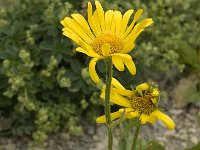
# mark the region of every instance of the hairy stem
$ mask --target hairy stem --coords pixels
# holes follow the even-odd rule
[[[110,93],[111,89],[112,73],[112,61],[111,57],[105,59],[106,69],[106,84],[105,97],[105,101],[104,108],[106,119],[107,130],[108,138],[108,150],[112,150],[113,140],[113,130],[110,125],[111,125],[110,107]]]

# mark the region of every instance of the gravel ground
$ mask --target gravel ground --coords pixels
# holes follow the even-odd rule
[[[198,125],[197,114],[199,110],[199,107],[191,105],[184,109],[179,109],[173,108],[168,111],[169,116],[171,116],[176,123],[176,130],[170,131],[165,128],[162,123],[158,121],[153,125],[143,125],[140,136],[148,141],[153,140],[158,140],[161,145],[165,146],[166,150],[182,150],[186,148],[190,147],[196,144],[200,141],[200,129]],[[0,138],[0,150],[105,150],[106,148],[107,140],[105,136],[106,132],[105,126],[98,126],[96,130],[95,127],[88,128],[87,133],[78,138],[74,137],[70,137],[69,133],[59,133],[50,136],[49,140],[42,145],[38,146],[33,145],[30,139],[26,138],[19,139],[13,138]],[[115,132],[114,146],[113,150],[118,150],[119,129],[116,129]]]

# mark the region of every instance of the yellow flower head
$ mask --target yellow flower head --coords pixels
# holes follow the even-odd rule
[[[123,107],[123,108],[119,109],[117,112],[111,113],[111,119],[114,120],[120,117],[124,111],[125,108],[125,118],[130,119],[137,117],[138,117],[141,123],[144,124],[148,122],[152,124],[154,124],[157,119],[159,119],[165,124],[168,129],[173,129],[175,128],[175,124],[172,119],[163,113],[157,108],[159,99],[159,91],[155,85],[156,84],[148,83],[140,84],[140,85],[136,87],[140,87],[135,89],[131,90],[126,90],[117,80],[113,78],[112,80],[112,84],[113,86],[111,90],[111,102]],[[106,121],[105,116],[101,116],[96,119],[97,123],[105,123]],[[102,91],[101,98],[105,98],[105,88],[103,88]],[[141,89],[139,88],[144,87],[146,88],[141,91]]]
[[[90,61],[89,68],[90,76],[94,82],[99,83],[100,80],[95,70],[95,66],[97,61],[104,58],[108,57],[112,57],[112,61],[115,67],[120,71],[124,71],[124,65],[126,66],[132,75],[136,75],[136,69],[133,61],[130,55],[126,54],[134,48],[135,44],[134,44],[136,39],[143,30],[147,27],[153,23],[152,18],[145,19],[140,22],[136,24],[142,14],[143,10],[139,9],[135,14],[133,19],[130,24],[128,24],[130,18],[134,11],[135,10],[129,10],[123,15],[118,11],[109,10],[105,12],[104,11],[100,3],[96,0],[95,1],[96,9],[93,13],[92,6],[90,2],[88,2],[88,10],[87,8],[88,16],[87,22],[84,17],[80,14],[71,14],[72,18],[66,17],[60,22],[63,26],[63,34],[77,43],[79,47],[76,48],[76,51],[83,53],[94,58]]]

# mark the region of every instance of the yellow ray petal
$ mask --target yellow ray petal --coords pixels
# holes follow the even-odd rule
[[[154,115],[158,117],[158,119],[159,119],[165,124],[167,128],[171,130],[175,128],[175,124],[171,118],[160,111],[158,110],[157,110],[153,112]]]
[[[110,45],[107,43],[106,43],[102,45],[101,48],[103,56],[105,56],[106,57],[110,55]]]
[[[153,22],[152,18],[147,18],[149,19],[145,19],[140,22],[137,27],[138,32],[139,30],[147,27],[151,25]]]
[[[112,61],[115,67],[120,71],[124,71],[124,65],[122,60],[121,57],[117,56],[113,56],[112,59]]]
[[[118,110],[120,111],[118,112],[123,113],[124,111],[124,109],[126,113],[133,112],[134,112],[134,109],[132,108],[123,108]]]
[[[121,115],[121,113],[117,111],[118,112],[111,113],[110,116],[111,114],[111,119],[112,121],[120,117]],[[97,123],[106,123],[106,119],[105,115],[98,117],[96,120]]]
[[[106,33],[110,33],[112,20],[113,20],[113,10],[110,10],[106,12],[105,15],[105,31]]]
[[[97,10],[100,23],[102,32],[105,32],[105,22],[104,15],[104,11],[101,5],[98,1],[95,1],[96,9]]]
[[[80,46],[86,49],[87,49],[86,45],[89,45],[84,41],[80,38],[80,37],[73,33],[75,32],[71,31],[72,30],[66,27],[62,29],[63,33],[63,35],[64,35],[71,39],[75,42]]]
[[[74,33],[75,34],[81,38],[87,43],[91,43],[92,41],[92,40],[85,32],[75,20],[70,18],[71,17],[65,17],[64,20],[65,21],[67,26],[65,26],[72,30]]]
[[[113,89],[113,93],[114,92],[120,95],[130,97],[134,95],[136,93],[133,91],[127,90],[117,89]]]
[[[128,54],[116,53],[115,54],[111,54],[111,56],[118,56],[122,58],[123,59],[130,59],[131,61],[132,57]]]
[[[121,106],[131,108],[132,106],[131,102],[127,99],[126,98],[116,94],[114,95],[112,95],[111,98],[111,102]]]
[[[140,119],[141,123],[143,124],[147,123],[147,121],[149,118],[149,116],[145,114],[142,114],[139,119]]]
[[[97,10],[95,10],[92,18],[93,18],[94,22],[94,24],[96,27],[98,33],[99,34],[97,35],[102,34],[102,28],[101,30],[100,22]]]
[[[134,30],[124,39],[125,46],[127,43],[134,43],[136,39],[144,29],[142,29],[138,31],[136,30],[138,29]],[[136,31],[137,31],[137,32],[136,33]]]
[[[129,107],[130,108],[132,106],[130,102],[130,101],[123,97],[114,93],[111,93],[110,101],[115,104],[125,107]],[[105,99],[105,92],[102,92],[100,96],[102,99]]]
[[[130,17],[134,11],[135,10],[130,9],[132,10],[128,10],[123,16],[122,22],[121,33],[122,34],[123,34],[127,27]]]
[[[142,90],[143,91],[148,89],[149,87],[150,86],[146,83],[142,83],[144,84],[138,84],[140,85],[136,86],[136,90]]]
[[[124,38],[130,33],[135,23],[136,21],[137,23],[137,21],[140,17],[142,15],[143,11],[142,9],[139,9],[135,14],[134,18],[131,24],[127,29],[124,34],[123,37]]]
[[[132,108],[123,108],[118,110],[120,111],[118,112],[123,113],[125,109],[125,114],[126,112],[125,117],[126,118],[131,119],[138,116],[139,115],[137,111],[136,111]]]
[[[116,30],[116,23],[114,17],[114,13],[113,16],[111,23],[111,29],[110,33],[113,34],[117,33],[115,32]]]
[[[132,42],[126,42],[124,45],[122,52],[123,53],[129,53],[135,46],[136,45]]]
[[[89,64],[89,72],[92,80],[96,83],[100,83],[100,80],[97,74],[95,69],[96,63],[97,62],[99,58],[92,58]]]
[[[64,20],[61,20],[60,22],[65,28],[66,24]]]
[[[63,35],[64,35],[72,40],[77,44],[81,46],[82,46],[80,43],[80,38],[75,35],[75,34],[65,31],[64,30]],[[66,28],[65,27],[65,29],[66,29]],[[82,39],[81,38],[81,40],[82,40]]]
[[[92,6],[90,2],[88,2],[88,10],[87,8],[88,16],[88,22],[90,26],[90,27],[96,36],[100,35],[99,34],[97,29],[95,25],[95,23],[93,19],[92,10]]]
[[[150,114],[148,117],[147,122],[152,123],[150,124],[154,124],[157,119],[157,116],[153,115],[155,114]]]
[[[123,59],[123,61],[126,66],[131,74],[134,75],[136,74],[136,68],[134,63],[132,59],[131,60],[129,59]]]
[[[153,89],[152,93],[151,94],[151,95],[156,97],[159,96],[159,91],[157,89]]]
[[[120,34],[122,23],[122,15],[120,11],[114,11],[114,18],[116,26],[116,34]]]
[[[90,57],[97,57],[101,59],[102,57],[98,55],[98,54],[93,52],[89,52],[82,48],[83,47],[78,47],[77,46],[76,51],[79,52],[83,53],[89,56]]]
[[[127,113],[126,117],[129,119],[131,119],[139,116],[138,112],[136,111],[134,112]]]
[[[125,89],[121,84],[119,81],[114,78],[112,78],[112,85],[119,89],[125,90]]]
[[[90,29],[89,25],[83,16],[79,14],[72,14],[72,16],[76,22],[80,25],[87,34],[93,39],[95,38],[93,34]]]

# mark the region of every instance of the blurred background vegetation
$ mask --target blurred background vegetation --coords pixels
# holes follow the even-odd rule
[[[62,35],[60,20],[72,13],[81,13],[86,17],[87,1],[83,0],[75,1],[69,0],[2,0],[0,2],[0,118],[1,122],[0,127],[0,135],[18,135],[16,136],[31,135],[35,141],[45,141],[50,133],[64,130],[73,135],[80,135],[83,131],[82,123],[89,122],[95,124],[95,118],[103,111],[99,99],[99,89],[91,80],[88,73],[88,63],[90,59],[84,55],[74,51],[76,45],[70,40]],[[135,9],[144,8],[144,13],[142,18],[152,17],[155,23],[143,33],[136,42],[136,47],[131,53],[136,64],[137,68],[137,75],[133,78],[128,72],[122,73],[116,71],[114,75],[128,88],[132,85],[150,80],[158,83],[163,90],[169,91],[178,84],[178,80],[192,76],[191,85],[187,89],[188,102],[199,103],[200,97],[200,30],[199,26],[200,16],[200,5],[199,0],[162,0],[152,1],[144,0],[138,1],[128,0],[124,1],[116,0],[102,0],[100,1],[106,10],[111,9],[117,9],[123,12],[129,9]],[[97,64],[98,73],[104,76],[103,65],[103,61]]]

